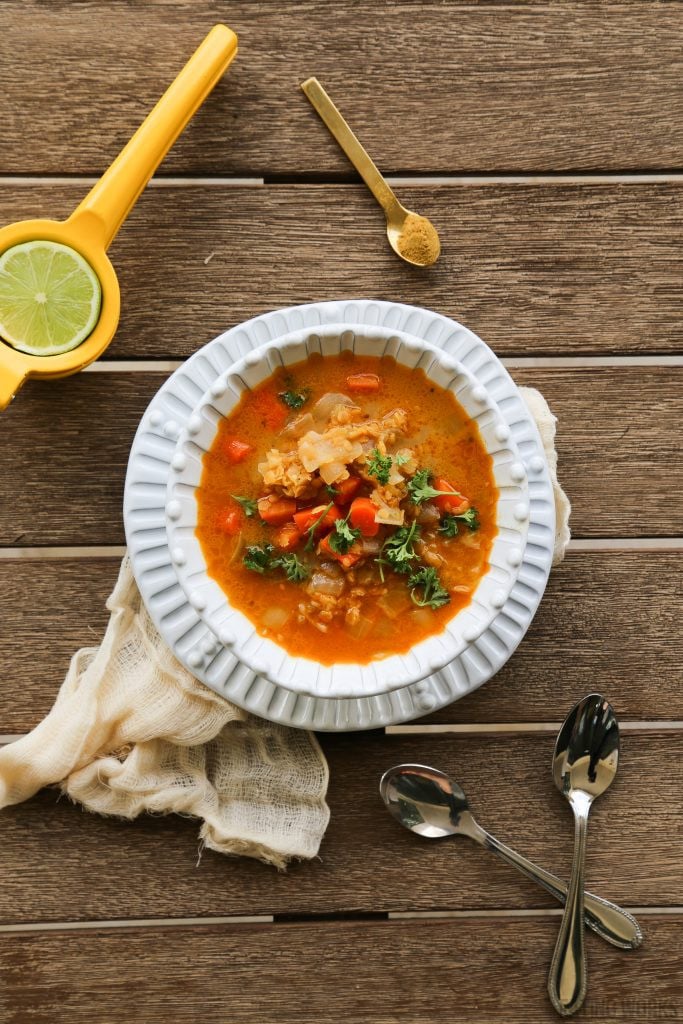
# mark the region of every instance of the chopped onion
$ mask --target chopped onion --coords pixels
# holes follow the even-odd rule
[[[361,542],[363,556],[378,554],[381,546],[378,537],[362,537]]]
[[[423,525],[434,524],[440,519],[440,513],[438,508],[435,504],[427,502],[428,503],[423,504],[418,515],[418,522]]]
[[[343,579],[344,575],[343,571],[337,562],[326,561],[321,563],[319,567],[320,571],[331,578]]]
[[[315,571],[306,587],[309,594],[321,594],[336,597],[340,596],[343,592],[345,587],[345,582],[344,578],[333,577],[321,571]]]
[[[326,484],[331,484],[346,479],[349,475],[346,465],[342,462],[331,462],[321,466],[319,470],[320,476]]]
[[[477,532],[461,531],[460,543],[465,546],[472,548],[477,549],[481,546],[480,536]]]
[[[412,613],[414,622],[415,622],[422,628],[432,628],[434,623],[433,616],[433,612],[426,608],[419,608]]]
[[[346,632],[355,640],[362,640],[368,635],[374,624],[374,619],[373,619],[361,614],[361,616],[355,624],[346,626]]]
[[[411,601],[406,590],[391,589],[377,601],[378,606],[388,618],[395,619],[400,615],[407,611],[411,606]]]
[[[292,614],[283,608],[275,606],[268,608],[262,617],[262,622],[265,627],[276,630],[284,626]]]
[[[281,433],[283,437],[292,438],[296,439],[300,437],[305,433],[315,428],[315,422],[311,413],[307,412],[299,416],[283,429]]]
[[[318,426],[325,426],[329,419],[334,408],[339,405],[354,406],[355,404],[347,395],[340,393],[325,393],[314,405],[311,410],[311,414],[313,418]]]

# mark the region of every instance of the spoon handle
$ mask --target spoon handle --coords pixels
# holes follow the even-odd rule
[[[590,800],[573,801],[571,805],[574,812],[575,824],[575,836],[573,862],[566,903],[548,977],[548,993],[553,1006],[560,1015],[570,1016],[580,1008],[585,998],[587,987],[587,976],[584,943],[584,877],[587,828]]]
[[[635,918],[617,905],[585,891],[584,898],[584,921],[594,932],[613,945],[625,949],[634,949],[641,945],[643,935],[639,925]],[[568,887],[565,881],[535,864],[498,840],[477,825],[477,833],[472,836],[486,848],[490,850],[511,866],[515,867],[524,875],[544,888],[562,904],[566,902]]]
[[[400,207],[397,198],[375,164],[317,78],[311,77],[301,84],[302,89],[314,108],[321,118],[348,158],[358,171],[375,198],[387,215],[395,207]]]

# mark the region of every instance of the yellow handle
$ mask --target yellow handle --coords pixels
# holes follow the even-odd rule
[[[20,354],[0,340],[0,411],[4,410],[9,404],[27,376],[27,369],[25,361]]]
[[[99,235],[98,241],[107,248],[156,169],[181,132],[217,82],[237,52],[237,36],[224,24],[214,26],[177,77],[121,152],[69,219],[71,226],[85,229],[90,236]]]
[[[395,194],[343,116],[317,78],[313,77],[301,83],[301,87],[310,102],[348,158],[358,171],[377,201],[388,217],[400,212],[402,208]]]

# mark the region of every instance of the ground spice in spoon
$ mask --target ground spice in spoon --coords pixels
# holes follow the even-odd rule
[[[418,264],[429,265],[435,262],[440,252],[440,244],[438,235],[435,229],[428,219],[410,212],[404,222],[402,230],[397,242],[398,250],[403,257]]]

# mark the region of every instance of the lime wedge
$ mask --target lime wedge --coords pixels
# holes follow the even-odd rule
[[[87,261],[70,247],[46,240],[36,240],[11,247],[0,256],[0,337],[19,350],[32,355],[45,356],[61,354],[79,346],[94,329],[99,317],[101,298],[101,288],[98,278]]]

